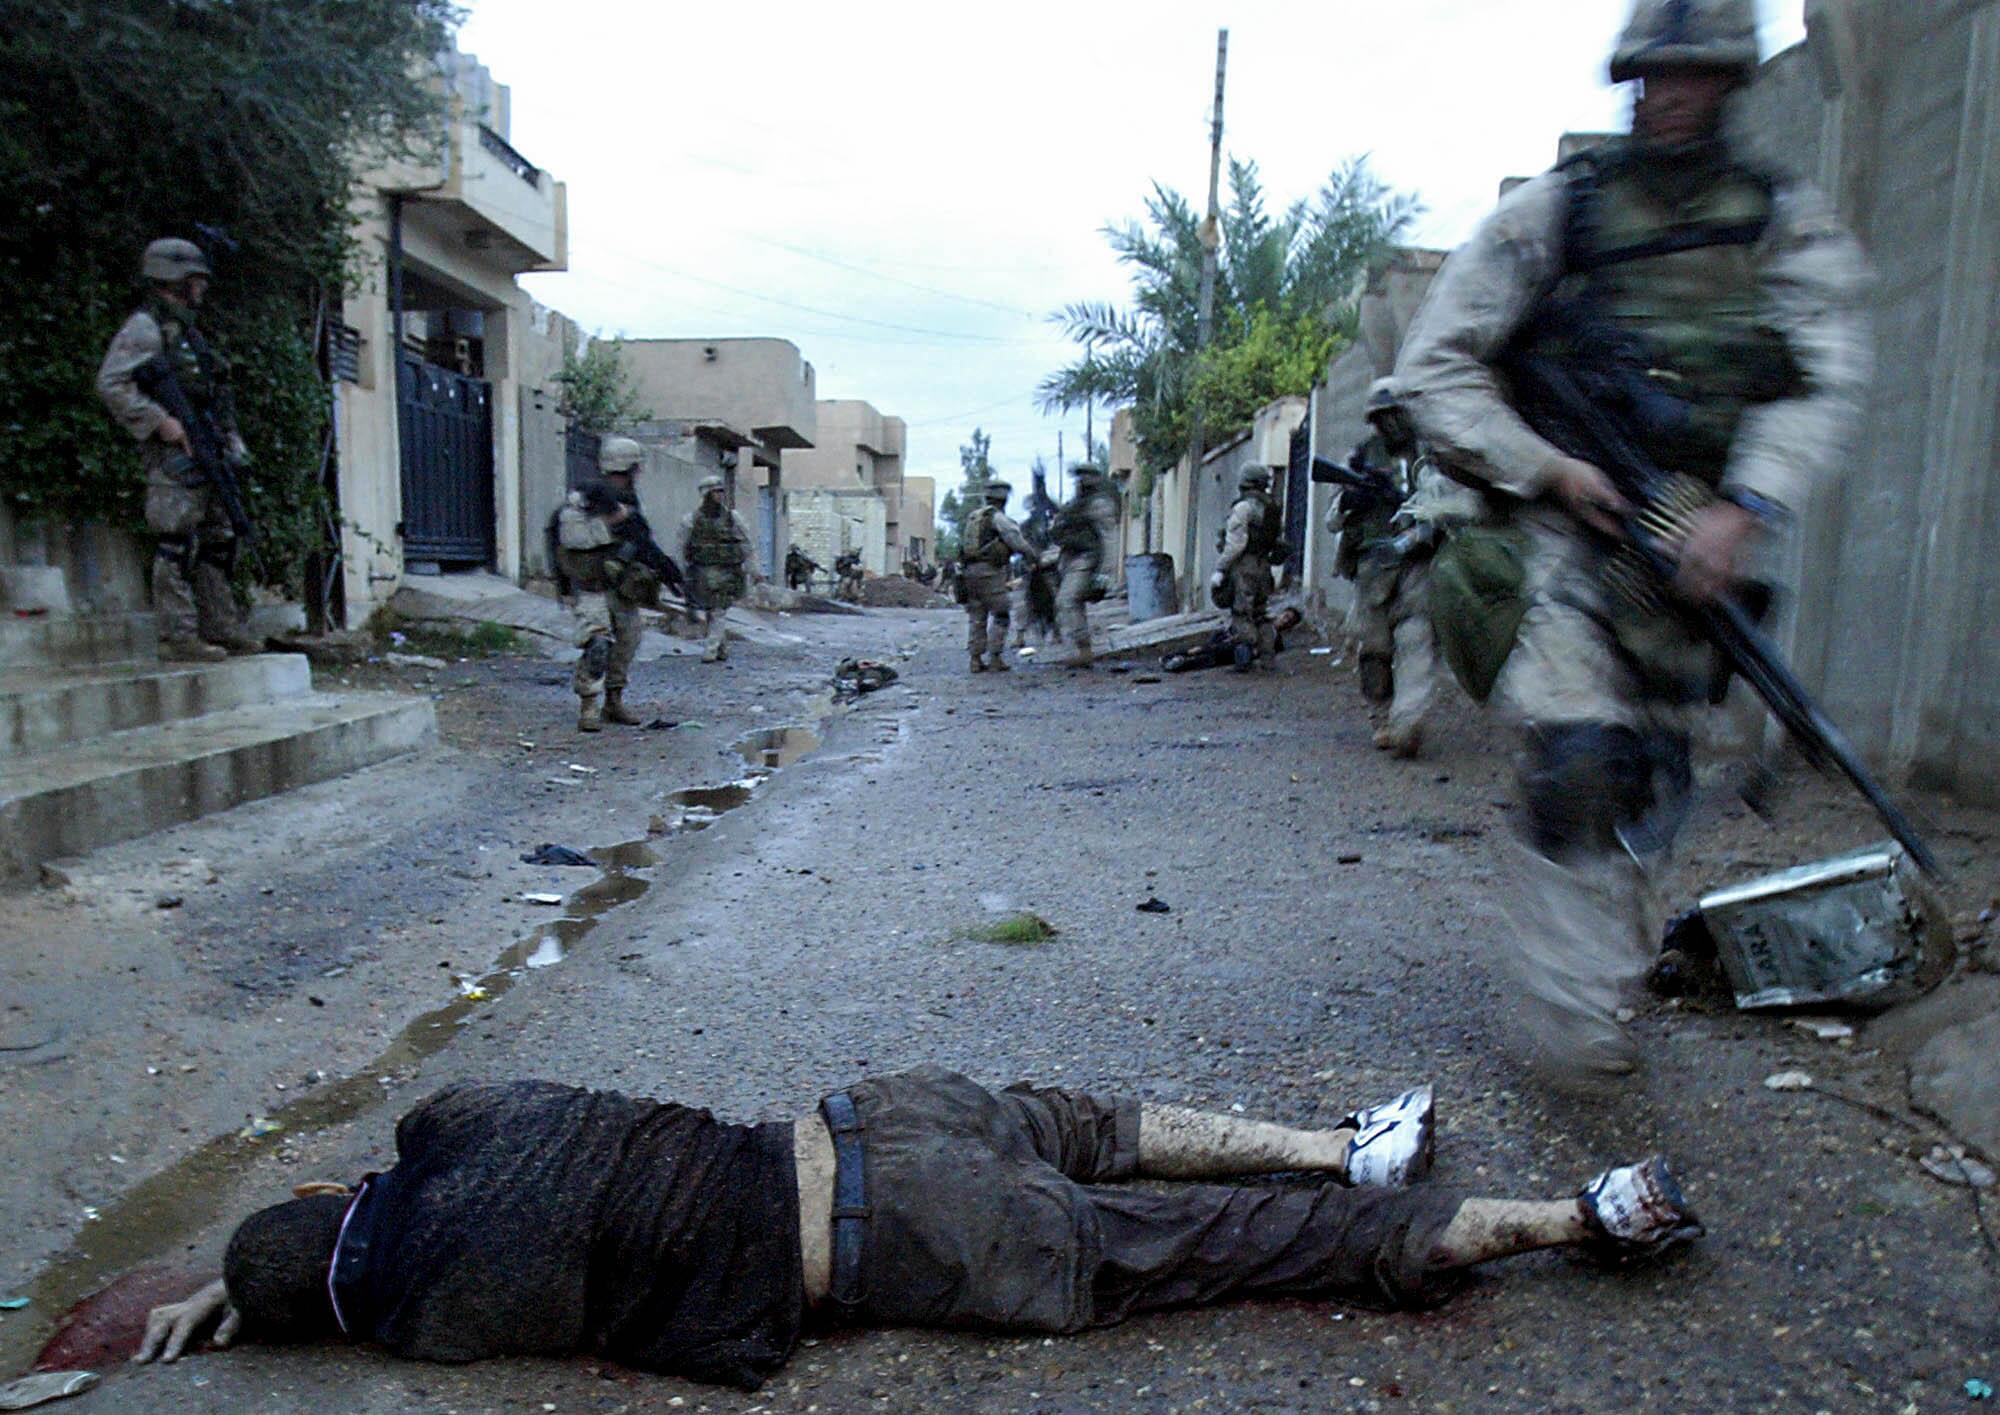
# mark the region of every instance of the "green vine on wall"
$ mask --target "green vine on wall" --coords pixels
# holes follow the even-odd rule
[[[315,317],[350,276],[354,255],[352,198],[357,172],[388,156],[434,150],[445,100],[433,58],[447,48],[459,12],[444,0],[343,0],[338,4],[299,4],[293,0],[0,0],[0,208],[11,213],[0,234],[0,495],[19,521],[46,524],[93,521],[142,530],[143,488],[136,448],[99,405],[92,383],[106,344],[142,296],[137,262],[149,239],[223,227],[238,246],[219,262],[203,323],[233,364],[240,423],[253,457],[244,487],[260,536],[243,574],[296,593],[306,553],[322,549],[328,509],[321,479],[330,403],[314,343]]]

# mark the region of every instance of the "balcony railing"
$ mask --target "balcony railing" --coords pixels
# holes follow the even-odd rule
[[[483,123],[478,128],[481,145],[531,187],[540,187],[541,170],[519,153],[503,138]]]

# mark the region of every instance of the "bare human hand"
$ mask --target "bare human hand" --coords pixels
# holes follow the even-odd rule
[[[1622,534],[1620,517],[1633,509],[1604,472],[1593,464],[1574,458],[1565,457],[1556,462],[1548,481],[1549,490],[1571,513],[1591,528],[1613,537]]]
[[[160,441],[170,446],[177,447],[185,453],[192,456],[192,449],[186,429],[177,418],[169,415],[163,418],[156,428],[155,435]]]
[[[183,1301],[154,1308],[149,1315],[146,1330],[132,1359],[135,1364],[145,1364],[157,1358],[166,1363],[173,1363],[218,1313],[222,1316],[210,1340],[216,1347],[226,1347],[233,1342],[241,1326],[241,1315],[229,1304],[224,1282],[218,1279]]]
[[[1711,603],[1727,594],[1740,578],[1747,549],[1762,526],[1752,512],[1725,500],[1706,507],[1696,516],[1680,549],[1675,587],[1682,596],[1697,603]]]

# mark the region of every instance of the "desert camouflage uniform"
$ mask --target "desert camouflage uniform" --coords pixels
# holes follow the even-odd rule
[[[963,599],[968,616],[967,648],[973,672],[1007,668],[1003,655],[1013,610],[1008,571],[1010,558],[1016,554],[1033,557],[1034,551],[1016,523],[997,505],[987,503],[968,514],[961,533]]]
[[[731,509],[719,505],[713,508],[706,502],[682,521],[681,532],[684,566],[692,591],[699,599],[706,617],[707,642],[704,657],[706,661],[724,661],[727,657],[727,631],[725,621],[730,606],[747,592],[752,539],[746,523]]]
[[[622,700],[643,631],[640,610],[645,602],[629,595],[622,575],[615,584],[608,568],[614,563],[615,536],[609,524],[608,507],[619,494],[601,483],[587,491],[572,492],[557,514],[557,560],[574,593],[571,608],[578,646],[582,651],[573,674],[573,689],[586,706],[608,694]]]
[[[1565,275],[1571,173],[1560,168],[1515,190],[1442,270],[1406,337],[1395,376],[1403,407],[1424,439],[1454,466],[1521,500],[1514,519],[1531,536],[1527,614],[1497,689],[1527,733],[1521,784],[1531,859],[1514,919],[1529,1023],[1558,1072],[1581,1078],[1625,1073],[1636,1064],[1636,1050],[1615,1016],[1659,948],[1660,909],[1652,878],[1688,784],[1687,729],[1711,669],[1710,655],[1661,613],[1639,626],[1601,577],[1606,552],[1544,491],[1560,456],[1507,402],[1493,365],[1531,313]],[[1609,268],[1612,316],[1625,324],[1633,291],[1643,292],[1694,340],[1722,344],[1731,327],[1705,310],[1754,308],[1760,327],[1778,334],[1804,378],[1791,395],[1741,406],[1719,467],[1682,467],[1732,493],[1795,508],[1837,460],[1871,371],[1868,330],[1856,307],[1865,276],[1860,250],[1813,191],[1781,177],[1768,184],[1768,223],[1754,245],[1684,250]],[[1712,178],[1706,168],[1661,226],[1742,184],[1741,173]],[[1644,158],[1623,169],[1645,207]],[[1625,326],[1646,336],[1659,332],[1644,320]],[[1717,290],[1725,297],[1705,306],[1699,296]]]
[[[168,412],[136,386],[136,371],[163,350],[191,404],[216,412],[228,442],[227,455],[240,464],[248,455],[227,398],[228,364],[211,349],[205,361],[197,355],[192,315],[155,296],[129,317],[110,343],[96,378],[96,391],[114,418],[139,444],[147,487],[145,513],[148,529],[159,539],[151,571],[153,598],[162,638],[170,643],[200,639],[243,652],[255,649],[230,587],[229,569],[236,535],[217,495],[182,453],[154,436]]]
[[[1075,645],[1075,662],[1088,663],[1093,655],[1087,608],[1090,594],[1110,559],[1113,540],[1117,532],[1118,508],[1116,497],[1102,481],[1079,489],[1057,513],[1052,533],[1060,549],[1059,567],[1060,579],[1056,600],[1058,632]]]
[[[1272,558],[1283,549],[1282,524],[1276,503],[1266,491],[1246,487],[1232,506],[1225,523],[1222,548],[1214,573],[1227,577],[1231,588],[1231,635],[1236,644],[1254,645],[1258,667],[1275,672],[1276,632],[1269,613],[1269,600],[1275,589]]]

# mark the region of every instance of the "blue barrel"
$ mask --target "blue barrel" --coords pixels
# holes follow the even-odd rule
[[[1130,621],[1137,623],[1179,613],[1178,595],[1173,556],[1165,553],[1147,553],[1128,556],[1125,563]]]

